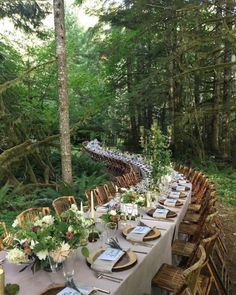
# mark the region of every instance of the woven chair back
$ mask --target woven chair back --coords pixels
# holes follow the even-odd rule
[[[201,270],[206,260],[206,253],[203,246],[200,244],[198,248],[198,250],[196,254],[197,258],[195,262],[188,268],[184,270],[183,275],[183,279],[188,287],[190,291],[194,295],[196,294],[197,290],[197,282],[199,278]]]
[[[27,223],[31,221],[35,221],[40,219],[44,216],[49,214],[50,213],[50,209],[47,207],[42,207],[38,208],[30,208],[20,213],[16,218],[18,222],[20,227],[23,228]]]
[[[76,202],[74,196],[63,196],[58,198],[54,200],[53,199],[52,205],[55,211],[58,215],[61,215],[61,213],[67,210],[71,207],[72,204],[76,204]]]

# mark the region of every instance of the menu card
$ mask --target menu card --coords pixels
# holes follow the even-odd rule
[[[134,228],[127,236],[127,240],[138,241],[143,241],[143,239],[152,229],[150,227],[146,226],[138,226]]]
[[[93,290],[93,288],[85,288],[87,289],[82,288],[78,288],[80,291],[81,293],[79,293],[79,292],[69,287],[67,287],[65,288],[58,293],[56,294],[59,295],[81,295],[82,292],[83,295],[89,295]]]

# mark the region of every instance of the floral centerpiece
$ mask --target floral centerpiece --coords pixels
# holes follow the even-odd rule
[[[107,211],[100,216],[101,219],[106,222],[117,222],[123,217],[121,216],[125,214],[120,211],[120,204],[116,203],[117,204],[112,205]]]
[[[136,204],[140,206],[145,206],[146,201],[145,197],[144,197],[136,192],[134,191],[129,191],[125,193],[121,196],[121,203],[127,203],[125,204],[129,203]]]
[[[85,247],[91,226],[93,221],[84,217],[84,215],[78,210],[77,206],[73,204],[70,209],[64,212],[59,216],[47,215],[25,224],[23,228],[19,227],[17,220],[14,221],[13,226],[13,230],[9,236],[4,241],[6,245],[12,249],[7,253],[7,258],[10,263],[20,264],[29,262],[32,266],[32,271],[37,270],[42,261],[44,263],[49,254],[55,262],[60,263],[64,261],[72,250],[82,246],[82,253],[84,256],[88,256],[88,249]]]

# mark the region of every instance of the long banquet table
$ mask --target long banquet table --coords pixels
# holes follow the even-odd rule
[[[93,286],[111,291],[111,294],[116,295],[142,295],[143,293],[154,294],[160,294],[159,291],[151,290],[151,281],[153,277],[163,263],[172,263],[171,246],[172,240],[177,237],[178,231],[178,227],[184,216],[191,198],[191,188],[181,208],[174,208],[170,210],[177,212],[177,217],[173,218],[174,222],[170,222],[151,219],[147,220],[150,216],[144,216],[143,222],[150,226],[155,226],[161,230],[161,237],[150,242],[154,246],[150,248],[138,245],[131,245],[120,233],[119,240],[122,247],[130,247],[130,249],[148,252],[147,254],[137,254],[137,262],[131,269],[113,273],[113,275],[123,279],[121,283],[112,282],[104,279],[98,279],[86,263],[85,259],[78,250],[76,265],[77,265],[74,278],[76,283],[80,286]],[[38,295],[53,282],[63,284],[64,282],[62,271],[59,271],[55,274],[49,273],[41,270],[33,274],[29,268],[21,272],[18,271],[22,269],[22,265],[9,264],[6,260],[3,264],[5,271],[5,283],[16,283],[20,285],[20,290],[19,295]],[[88,247],[90,251],[97,248],[97,243],[90,243]],[[5,253],[3,250],[0,254],[0,259],[4,257]]]

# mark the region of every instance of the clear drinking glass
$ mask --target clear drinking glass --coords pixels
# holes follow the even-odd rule
[[[113,222],[108,222],[106,225],[106,226],[107,242],[109,243],[111,239],[112,238],[116,237],[118,227],[117,223]]]
[[[55,261],[51,255],[48,255],[48,259],[52,275],[51,277],[50,275],[51,281],[51,286],[54,286],[55,285],[54,278],[55,275],[58,269],[58,262]]]
[[[74,275],[75,271],[75,266],[77,251],[72,249],[67,257],[63,262],[63,274],[67,282],[70,282],[72,279]]]

